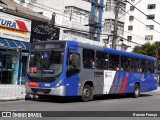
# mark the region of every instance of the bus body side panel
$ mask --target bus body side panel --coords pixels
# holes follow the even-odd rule
[[[95,84],[96,81],[94,77],[94,74],[95,70],[93,69],[84,69],[83,66],[83,49],[80,45],[79,47],[78,50],[79,48],[79,53],[81,57],[80,58],[81,64],[81,68],[78,78],[78,82],[79,86],[78,87],[78,95],[82,95],[82,91],[85,83],[88,82],[92,82],[93,83],[93,87],[95,87],[96,82]],[[95,88],[94,90],[94,95],[95,93]]]
[[[106,86],[109,87],[110,87],[109,93],[107,94],[111,94],[126,93],[130,93],[132,90],[132,86],[131,88],[129,80],[129,76],[128,72],[118,71],[108,71],[106,75],[104,76],[106,81],[107,80],[113,79],[111,80],[112,82],[111,86]]]
[[[132,73],[128,72],[118,71],[112,71],[106,70],[104,74],[104,89],[103,93],[106,94],[106,93],[108,94],[125,93],[131,93],[133,92],[135,83],[139,83],[140,85],[141,92],[147,92],[157,89],[157,75],[151,74]],[[110,91],[109,92],[109,93],[106,92]]]
[[[154,74],[150,74],[144,73],[146,74],[142,74],[141,81],[142,84],[143,82],[142,86],[143,85],[141,88],[141,92],[149,92],[157,89],[157,81],[158,75]]]
[[[66,88],[66,92],[65,95],[68,96],[77,96],[78,94],[78,82],[79,74],[80,73],[76,74],[68,78],[66,76],[65,84]],[[71,46],[73,46],[73,51],[70,51],[74,53],[79,53],[78,47],[78,43],[76,42],[69,41],[71,42],[67,42],[66,57],[67,59],[68,48]]]
[[[157,87],[156,80],[157,82],[156,78],[157,79],[156,75],[157,77],[156,73],[154,76],[154,74],[140,73],[132,72],[134,73],[129,73],[129,77],[126,89],[125,88],[125,93],[132,92],[133,92],[135,83],[139,83],[140,84],[140,88],[141,92],[147,92],[157,89]],[[130,91],[131,89],[132,87],[132,91]]]
[[[68,96],[77,96],[78,94],[78,74],[77,74],[75,75],[74,75],[70,77],[67,79],[66,80],[66,91],[65,95]]]
[[[135,83],[139,83],[140,85],[141,92],[147,92],[157,89],[157,77],[159,77],[155,74],[149,74],[135,73],[137,72],[133,73],[129,72],[117,71],[115,75],[115,77],[113,81],[112,86],[109,93],[111,94],[118,93],[131,93],[133,92]]]

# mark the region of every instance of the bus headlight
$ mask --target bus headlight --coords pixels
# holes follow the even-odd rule
[[[54,88],[59,87],[62,82],[62,79],[60,80],[55,84]]]

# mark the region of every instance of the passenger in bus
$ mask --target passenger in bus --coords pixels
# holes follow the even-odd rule
[[[96,64],[94,60],[90,61],[93,63],[91,64],[93,69],[97,68],[96,67]]]
[[[137,68],[137,72],[142,72],[142,69],[141,68]]]
[[[116,70],[120,70],[120,66],[118,64],[115,69]]]

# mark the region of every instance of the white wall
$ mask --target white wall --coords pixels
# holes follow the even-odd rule
[[[125,28],[124,31],[128,31],[127,32],[124,32],[124,38],[127,38],[127,36],[132,36],[132,41],[137,42],[139,44],[143,44],[147,42],[149,42],[160,41],[160,34],[157,32],[153,30],[147,30],[145,25],[154,25],[154,29],[160,32],[160,25],[159,25],[151,20],[147,20],[147,17],[141,13],[137,10],[135,9],[134,11],[130,11],[128,12],[129,14],[126,14],[125,24]],[[159,16],[160,10],[160,1],[158,0],[143,0],[137,4],[136,7],[142,11],[146,14],[155,14],[155,21],[159,22],[160,18],[160,14]],[[146,41],[145,39],[145,35],[153,35],[153,40],[149,41]],[[148,9],[148,4],[156,4],[156,9]],[[130,17],[129,13],[135,17],[133,21],[129,21],[129,15]],[[128,26],[130,25],[133,25],[133,30],[131,31],[128,30]],[[135,4],[140,0],[135,0],[133,3],[131,0],[129,1],[133,4]],[[130,6],[130,4],[127,4],[126,10],[129,10]],[[134,45],[134,44],[130,43],[133,49]],[[139,19],[141,21],[138,21]],[[126,33],[128,32],[129,32],[130,33]],[[136,20],[137,18],[138,20]]]
[[[36,0],[33,2],[34,0],[25,0],[28,4],[31,1],[32,5],[26,4],[21,4],[37,12],[43,12],[43,15],[46,16],[51,19],[52,12],[55,12],[56,14],[56,25],[66,26],[67,27],[76,28],[82,30],[89,31],[89,27],[84,25],[87,23],[84,24],[76,22],[70,21],[68,20],[67,22],[66,20],[64,16],[65,16],[64,9],[65,11],[65,6],[73,6],[84,10],[90,12],[91,10],[91,3],[85,1],[79,0]],[[105,11],[105,7],[104,9],[103,17],[102,21],[104,22],[105,19],[114,19],[115,17],[114,13],[113,11],[107,12]],[[103,39],[107,39],[109,37],[106,35],[102,35],[101,38],[101,42],[103,42]],[[118,21],[124,22],[125,14],[122,18],[120,13],[119,17],[121,17],[121,19]],[[63,36],[63,30],[66,28],[61,28],[60,40]],[[102,34],[111,34],[106,32],[105,32],[102,30],[103,31]],[[106,0],[104,0],[104,5],[106,5]],[[20,1],[18,0],[13,0],[16,1]],[[102,24],[103,26],[103,23]],[[103,27],[102,28],[103,30]]]

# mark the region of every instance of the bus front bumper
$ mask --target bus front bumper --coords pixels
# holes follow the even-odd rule
[[[45,88],[33,87],[29,87],[28,85],[24,86],[26,87],[26,93],[29,94],[45,95],[58,96],[65,96],[66,87],[65,86],[61,86],[54,88]]]

